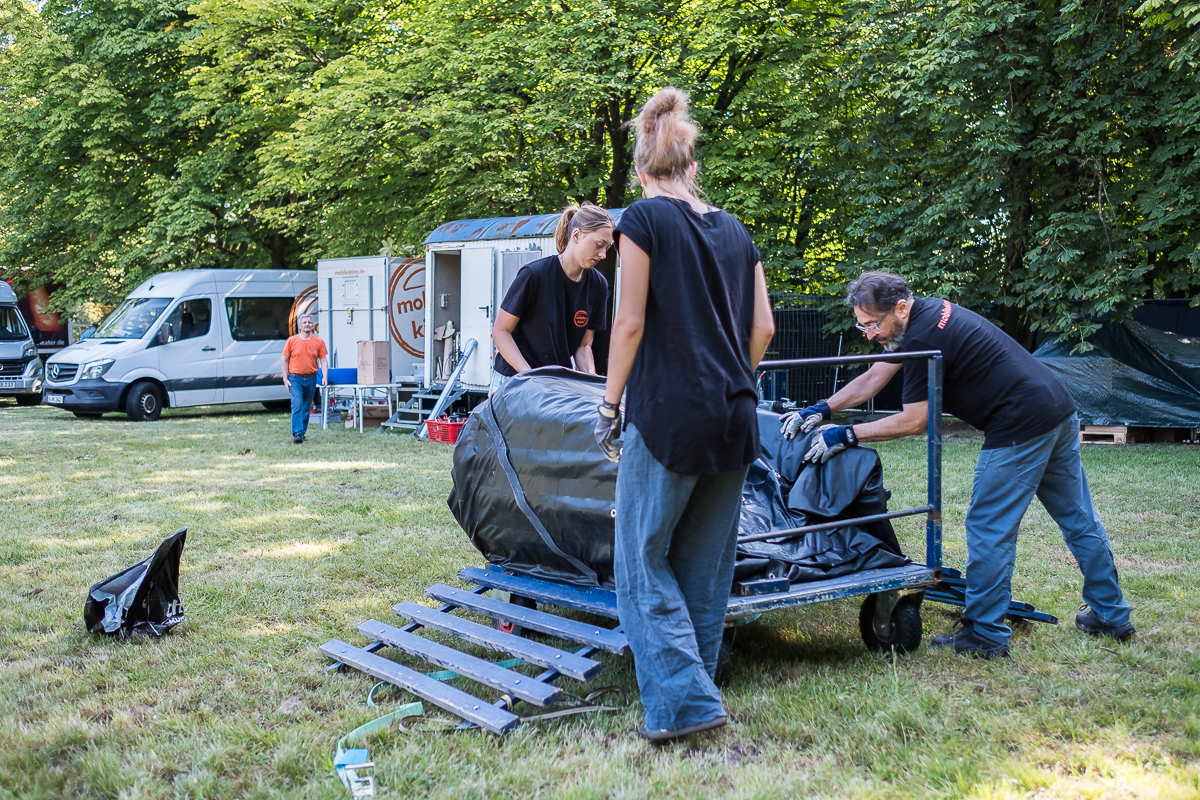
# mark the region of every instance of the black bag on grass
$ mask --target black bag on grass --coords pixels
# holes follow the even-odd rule
[[[84,619],[88,632],[114,634],[122,636],[160,636],[184,620],[184,615],[178,592],[179,565],[187,531],[186,526],[162,542],[151,557],[93,585],[84,606]]]

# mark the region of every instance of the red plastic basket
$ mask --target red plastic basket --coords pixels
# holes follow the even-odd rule
[[[462,428],[466,423],[465,421],[457,422],[452,422],[444,416],[437,419],[427,420],[428,433],[430,440],[450,444],[455,444]]]

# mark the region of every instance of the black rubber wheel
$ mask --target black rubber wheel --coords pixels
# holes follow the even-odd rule
[[[95,412],[82,412],[76,411],[71,413],[73,413],[75,417],[82,419],[97,419],[101,418],[102,414]]]
[[[521,635],[524,629],[519,625],[514,622],[501,619],[496,619],[494,622],[496,628],[503,632],[515,635]],[[513,594],[515,595],[510,595],[509,602],[518,606],[529,609],[536,609],[536,603],[533,599]]]
[[[731,649],[728,640],[723,640],[719,650],[714,681],[715,685],[722,690],[726,689],[732,683],[733,673],[733,658]]]
[[[130,421],[155,421],[160,417],[163,406],[162,392],[157,385],[149,381],[139,381],[130,388],[125,404],[125,412]]]
[[[39,405],[43,399],[42,393],[33,394],[16,395],[17,405],[27,407]]]
[[[877,636],[873,624],[877,599],[877,595],[872,594],[865,599],[860,610],[859,621],[860,633],[868,649],[878,652],[894,652],[901,654],[913,653],[920,647],[923,631],[923,625],[920,612],[920,598],[910,596],[901,598],[894,608],[891,617],[891,635],[885,640]]]
[[[290,412],[291,408],[290,400],[277,400],[275,401],[266,401],[262,402],[263,407],[268,411],[275,412]]]

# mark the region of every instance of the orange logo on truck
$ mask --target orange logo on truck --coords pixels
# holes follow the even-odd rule
[[[582,328],[586,327],[589,318],[587,312],[583,310],[579,310],[574,316],[574,322],[576,326]]]
[[[389,328],[393,338],[403,350],[413,356],[420,357],[424,356],[425,284],[425,262],[421,259],[410,259],[399,264],[392,274],[389,287]]]

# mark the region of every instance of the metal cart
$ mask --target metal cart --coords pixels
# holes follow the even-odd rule
[[[585,682],[603,666],[591,657],[602,651],[622,656],[629,648],[620,628],[560,616],[535,607],[559,607],[609,620],[617,620],[615,592],[603,589],[578,587],[512,574],[491,566],[463,569],[457,577],[476,588],[467,590],[437,584],[424,593],[442,604],[437,608],[405,601],[393,607],[394,614],[409,621],[399,627],[370,619],[357,629],[373,642],[360,648],[333,639],[320,650],[335,662],[331,670],[349,666],[404,689],[464,719],[464,726],[478,726],[499,735],[509,732],[520,723],[516,703],[544,706],[560,701],[564,692],[552,683],[562,675]],[[907,653],[919,647],[922,631],[920,609],[927,589],[941,580],[942,560],[941,467],[942,358],[939,350],[899,354],[771,361],[759,365],[763,369],[892,361],[926,361],[928,366],[928,450],[927,501],[923,506],[864,517],[764,533],[740,541],[786,538],[856,524],[920,515],[926,516],[926,563],[894,568],[870,570],[836,578],[792,585],[770,579],[743,583],[728,604],[727,624],[738,624],[770,611],[855,596],[866,596],[860,614],[860,633],[869,649]],[[420,628],[434,629],[545,669],[535,676],[473,656],[416,634]],[[450,671],[433,677],[378,655],[388,646]],[[491,702],[444,682],[461,676],[501,694],[500,698]],[[520,635],[527,630],[568,641],[575,649],[561,649]],[[452,613],[459,609],[492,619],[490,627]],[[487,595],[489,589],[510,593],[509,601]]]

